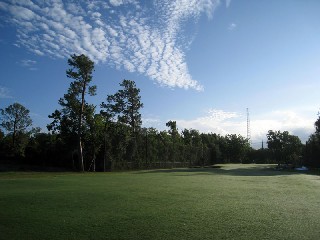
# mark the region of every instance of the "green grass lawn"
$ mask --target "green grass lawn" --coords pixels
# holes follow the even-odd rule
[[[27,173],[23,172],[7,173],[0,173],[0,239],[144,239],[320,239],[320,176],[302,173],[274,171],[265,165],[231,165],[221,165],[221,168],[158,170],[114,173]]]

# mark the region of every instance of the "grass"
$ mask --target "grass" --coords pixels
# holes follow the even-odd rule
[[[221,165],[222,168],[157,170],[115,173],[55,173],[9,172],[0,174],[0,239],[300,239],[320,239],[320,176],[302,173],[274,171],[265,165],[231,165]]]

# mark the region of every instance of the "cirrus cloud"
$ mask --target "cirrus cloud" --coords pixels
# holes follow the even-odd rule
[[[0,2],[0,11],[5,13],[4,17],[7,22],[17,27],[17,40],[15,44],[25,48],[37,55],[58,58],[68,58],[72,53],[88,55],[95,62],[104,64],[119,69],[123,69],[145,75],[161,85],[202,91],[203,87],[197,80],[193,79],[189,71],[186,60],[186,51],[190,43],[184,38],[180,37],[183,30],[184,21],[191,20],[196,21],[204,13],[210,18],[216,7],[220,4],[220,0],[155,0],[151,3],[143,5],[140,1],[132,0],[111,0],[107,1],[97,0],[68,1],[56,0],[41,1],[35,0],[25,0],[23,1],[6,1]]]

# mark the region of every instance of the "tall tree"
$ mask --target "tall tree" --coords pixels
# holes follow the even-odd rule
[[[104,173],[106,170],[107,164],[107,160],[108,156],[107,155],[108,149],[110,153],[111,140],[107,138],[109,137],[110,138],[110,134],[108,134],[108,130],[110,129],[114,116],[113,105],[112,105],[109,103],[102,102],[100,105],[101,109],[100,114],[104,119],[104,126],[103,130],[104,136],[104,145],[103,143],[104,149],[103,147],[104,151],[103,165],[103,169]]]
[[[171,120],[167,122],[166,125],[168,128],[169,126],[169,131],[170,135],[174,136],[172,137],[177,137],[179,135],[177,127],[176,121],[171,121]]]
[[[318,113],[318,118],[314,124],[315,128],[316,128],[316,132],[315,133],[319,135],[320,133],[320,113]]]
[[[18,103],[15,103],[11,105],[4,109],[0,109],[0,113],[1,117],[2,120],[0,125],[2,126],[5,131],[11,134],[12,134],[12,146],[14,151],[16,150],[16,146],[17,138],[18,134],[23,133],[21,134],[26,133],[26,131],[32,124],[32,120],[29,115],[30,111],[22,105]]]
[[[0,143],[4,137],[5,136],[3,131],[0,129]]]
[[[116,114],[119,122],[129,125],[131,128],[132,133],[136,133],[139,128],[140,128],[142,123],[141,118],[140,110],[143,106],[143,103],[141,103],[140,89],[136,87],[135,81],[129,80],[124,79],[120,85],[123,89],[118,90],[118,92],[113,95],[109,95],[107,98],[109,108]]]
[[[83,148],[82,137],[83,139],[85,117],[86,113],[94,113],[94,106],[87,103],[85,98],[88,93],[91,97],[96,94],[96,85],[89,86],[92,80],[92,74],[94,70],[94,62],[84,55],[75,55],[74,53],[68,61],[69,68],[66,72],[67,77],[74,80],[70,85],[68,92],[64,97],[59,100],[59,104],[63,107],[61,111],[57,110],[51,115],[49,117],[54,119],[52,123],[48,125],[48,130],[56,130],[77,135],[78,154],[79,160],[80,170],[84,172]]]
[[[168,126],[169,128],[169,133],[171,136],[172,143],[171,152],[171,160],[173,164],[173,168],[175,165],[175,163],[177,159],[178,155],[175,153],[177,153],[176,148],[178,141],[179,137],[179,133],[177,127],[176,121],[171,121],[171,120],[166,123],[167,128]]]
[[[141,102],[140,91],[136,86],[135,82],[131,80],[124,80],[120,83],[121,89],[113,95],[108,95],[107,100],[107,109],[110,109],[113,114],[117,119],[119,123],[130,127],[130,143],[126,150],[126,154],[130,162],[134,162],[135,167],[139,167],[140,163],[137,158],[137,154],[138,150],[137,141],[138,133],[140,129],[142,124],[140,110],[144,106]]]
[[[96,159],[102,146],[103,141],[102,140],[103,136],[104,124],[104,117],[100,114],[96,114],[90,113],[87,117],[88,126],[87,130],[88,132],[85,136],[85,142],[88,149],[89,147],[89,153],[92,157],[88,170],[96,171]]]

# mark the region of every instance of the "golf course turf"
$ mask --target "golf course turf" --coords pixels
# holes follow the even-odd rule
[[[215,168],[176,169],[102,173],[51,173],[29,172],[8,172],[0,173],[0,239],[195,239],[320,239],[320,176],[303,172],[285,171],[275,171],[271,165],[259,165],[229,164],[220,165]]]

